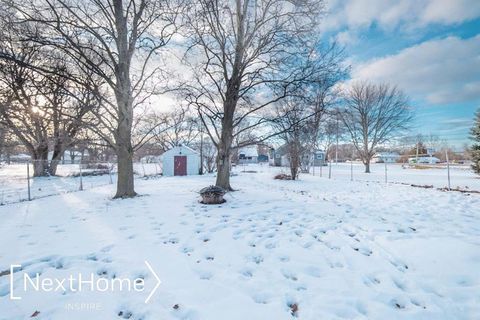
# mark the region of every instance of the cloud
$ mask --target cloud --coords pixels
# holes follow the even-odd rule
[[[384,29],[393,29],[403,24],[408,26],[403,30],[412,30],[436,23],[446,25],[450,25],[470,20],[480,16],[480,1],[462,0],[424,0],[420,1],[416,0],[330,0],[327,5],[327,9],[328,13],[323,22],[323,28],[328,31],[336,31],[346,28],[352,29],[367,28],[375,24]]]
[[[408,94],[421,97],[433,104],[444,104],[480,100],[480,34],[471,38],[463,39],[455,37],[449,37],[437,40],[430,40],[405,49],[394,55],[374,59],[358,65],[352,71],[352,80],[367,80],[377,82],[387,82],[397,85]]]
[[[473,126],[474,122],[475,121],[471,118],[452,118],[450,119],[441,120],[439,124],[445,129],[448,130],[460,130],[469,129]]]
[[[358,41],[359,40],[357,35],[353,32],[348,31],[344,31],[336,34],[335,39],[337,43],[344,46],[347,45],[352,45],[357,43]]]

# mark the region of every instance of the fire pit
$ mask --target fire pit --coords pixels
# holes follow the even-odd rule
[[[225,202],[226,200],[222,197],[224,196],[226,192],[223,188],[215,186],[211,185],[213,186],[206,187],[200,190],[200,194],[202,198],[202,199],[201,203],[206,204],[220,204]]]

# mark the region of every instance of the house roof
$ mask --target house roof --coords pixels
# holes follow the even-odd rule
[[[400,155],[396,152],[379,152],[375,154],[375,157],[400,157]]]
[[[249,146],[251,147],[246,147],[239,149],[238,154],[243,154],[247,157],[257,157],[258,155],[258,151],[256,146]]]

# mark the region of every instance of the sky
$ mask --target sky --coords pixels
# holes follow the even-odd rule
[[[375,82],[386,82],[397,86],[407,94],[415,111],[415,116],[410,134],[436,135],[453,146],[460,147],[469,141],[469,131],[473,123],[474,114],[480,107],[480,0],[327,0],[326,15],[321,24],[322,31],[330,41],[335,41],[344,46],[348,62],[351,67],[351,80],[367,80]]]

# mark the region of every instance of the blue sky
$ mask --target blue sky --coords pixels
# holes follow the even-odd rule
[[[351,69],[352,80],[368,80],[376,82],[386,82],[396,85],[410,96],[416,115],[411,134],[436,135],[457,147],[469,142],[468,137],[474,114],[480,107],[480,0],[328,0],[326,8],[327,14],[322,24],[323,31],[330,39],[335,40],[345,47]]]

